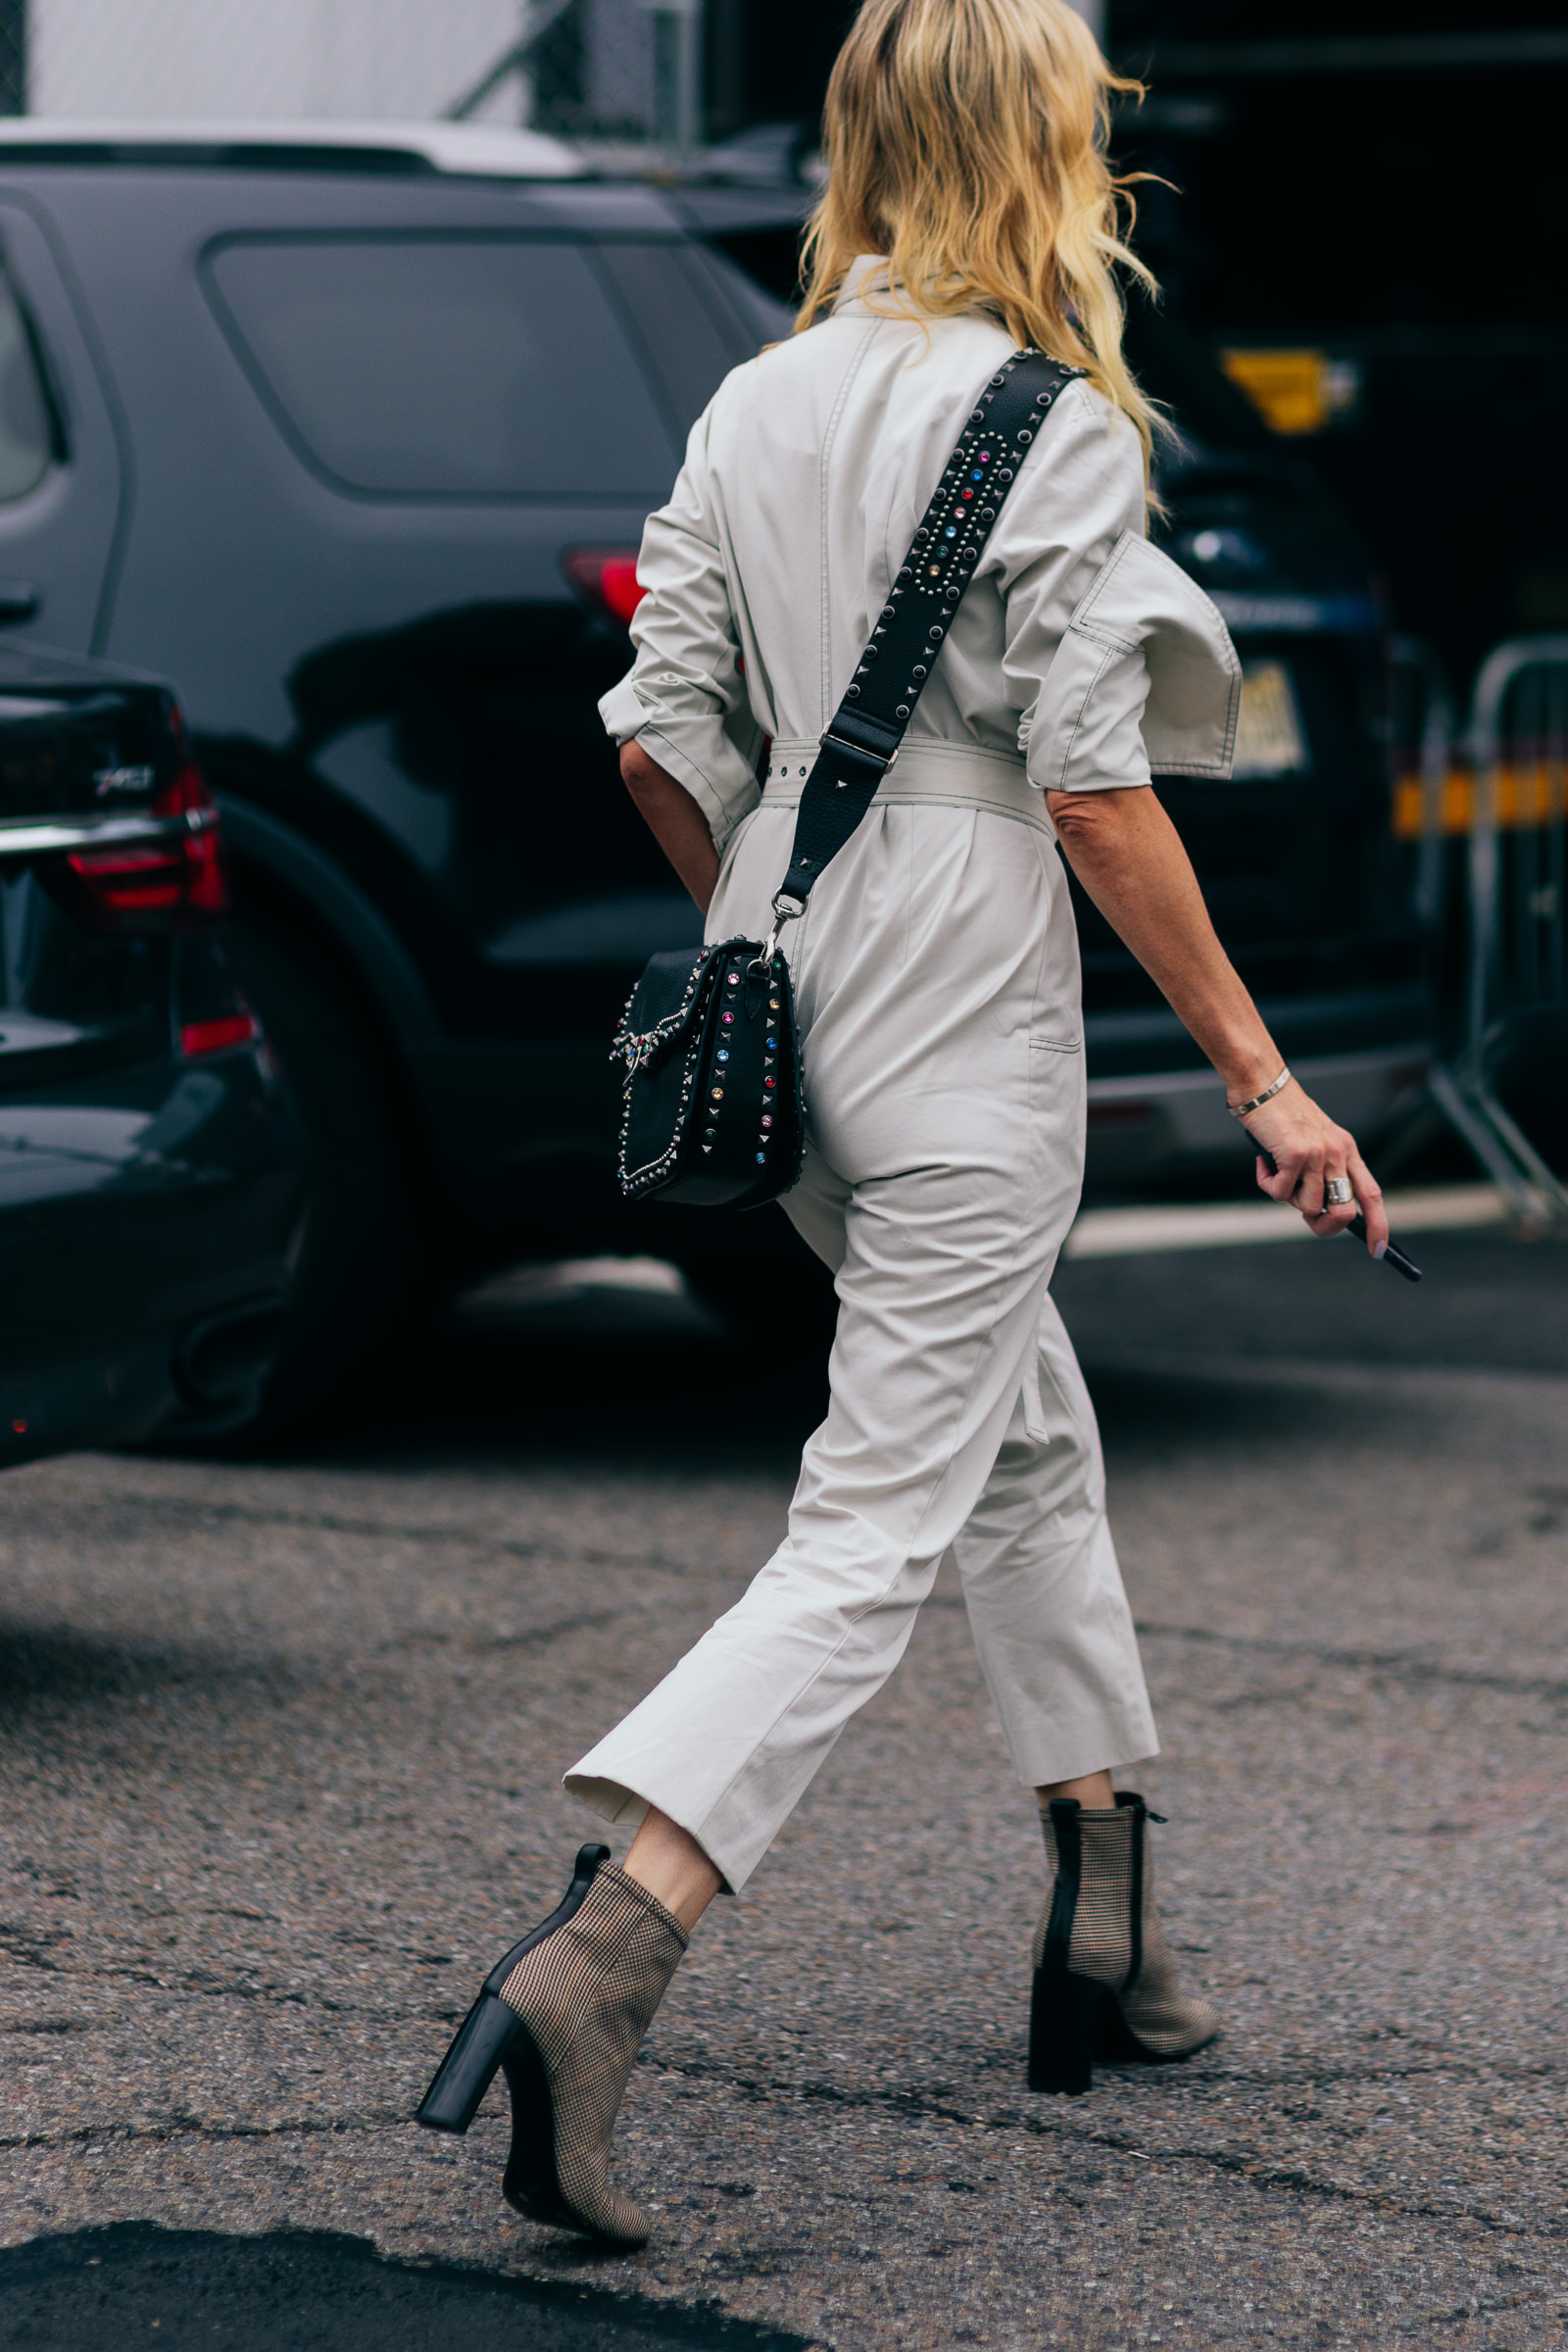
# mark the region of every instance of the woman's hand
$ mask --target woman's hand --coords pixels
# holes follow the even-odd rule
[[[1258,1185],[1270,1198],[1295,1204],[1314,1234],[1326,1238],[1342,1232],[1359,1210],[1365,1218],[1368,1251],[1381,1258],[1390,1235],[1380,1190],[1348,1131],[1336,1125],[1294,1079],[1285,1089],[1242,1123],[1259,1150],[1256,1171]],[[1355,1198],[1340,1206],[1326,1203],[1326,1186],[1336,1179],[1348,1179]]]

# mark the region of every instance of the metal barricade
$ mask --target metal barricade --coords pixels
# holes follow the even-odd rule
[[[1419,921],[1434,936],[1446,924],[1455,838],[1462,832],[1452,803],[1455,711],[1447,675],[1436,652],[1420,638],[1398,635],[1389,645],[1389,735],[1396,838],[1413,845],[1412,900]]]
[[[1538,1226],[1568,1221],[1568,1190],[1499,1099],[1492,1064],[1508,1023],[1560,1009],[1568,1029],[1568,635],[1506,640],[1488,656],[1475,680],[1467,737],[1473,798],[1468,854],[1468,931],[1462,1040],[1455,1054],[1433,1073],[1436,1098],[1523,1221]],[[1568,1087],[1568,1069],[1556,1081]]]

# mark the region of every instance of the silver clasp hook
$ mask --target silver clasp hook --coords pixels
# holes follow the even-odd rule
[[[768,976],[784,926],[788,921],[801,918],[805,911],[805,901],[787,908],[780,905],[786,894],[780,890],[771,902],[774,920],[760,955],[749,968],[761,970],[764,978]]]

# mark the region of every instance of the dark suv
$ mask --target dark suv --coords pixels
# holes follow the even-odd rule
[[[312,1196],[272,1404],[297,1407],[412,1299],[512,1256],[620,1247],[680,1257],[712,1292],[736,1254],[775,1246],[783,1221],[623,1212],[611,1182],[616,1101],[606,1041],[647,954],[697,937],[697,920],[622,793],[594,702],[624,669],[642,518],[668,492],[689,424],[725,371],[790,323],[734,255],[770,228],[765,199],[595,181],[550,141],[491,132],[234,135],[202,126],[97,134],[34,122],[0,129],[0,566],[52,638],[175,675],[233,845],[235,961],[288,1075],[307,1132]],[[1276,485],[1279,529],[1255,529],[1258,480],[1208,456],[1192,459],[1176,551],[1225,596],[1253,670],[1252,766],[1234,787],[1180,788],[1178,815],[1207,862],[1231,938],[1256,935],[1270,991],[1309,1014],[1281,1023],[1291,1053],[1329,1054],[1325,1093],[1362,1130],[1374,1130],[1422,1047],[1425,1017],[1379,876],[1386,818],[1373,723],[1375,617],[1365,599],[1327,591],[1310,522]],[[1210,1077],[1114,944],[1089,936],[1092,1144],[1120,1182],[1160,1181],[1235,1151]],[[1310,555],[1318,567],[1303,593],[1289,570]],[[1298,823],[1310,847],[1281,874]]]

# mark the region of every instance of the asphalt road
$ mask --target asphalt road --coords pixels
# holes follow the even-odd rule
[[[1568,1883],[1568,1249],[1434,1234],[1416,1292],[1335,1245],[1069,1265],[1058,1283],[1103,1411],[1117,1528],[1165,1743],[1135,1781],[1169,1819],[1158,1852],[1173,1940],[1227,2017],[1227,2038],[1185,2068],[1103,2071],[1086,2101],[1031,2099],[1021,2080],[1028,1955],[1042,1874],[1029,1799],[1010,1785],[953,1589],[940,1585],[901,1673],[845,1738],[744,1901],[713,1907],[657,2023],[623,2114],[620,2166],[660,2222],[646,2254],[609,2259],[510,2216],[496,2189],[507,2128],[491,2105],[464,2143],[418,2133],[407,2119],[478,1974],[558,1894],[587,1822],[556,1789],[560,1768],[677,1656],[771,1548],[821,1370],[714,1332],[667,1294],[522,1282],[413,1365],[374,1419],[290,1466],[88,1456],[15,1472],[0,1487],[0,2336],[78,2352],[128,2342],[403,2349],[468,2331],[502,2347],[691,2343],[883,2347],[1535,2346],[1568,2339],[1564,1887]]]

